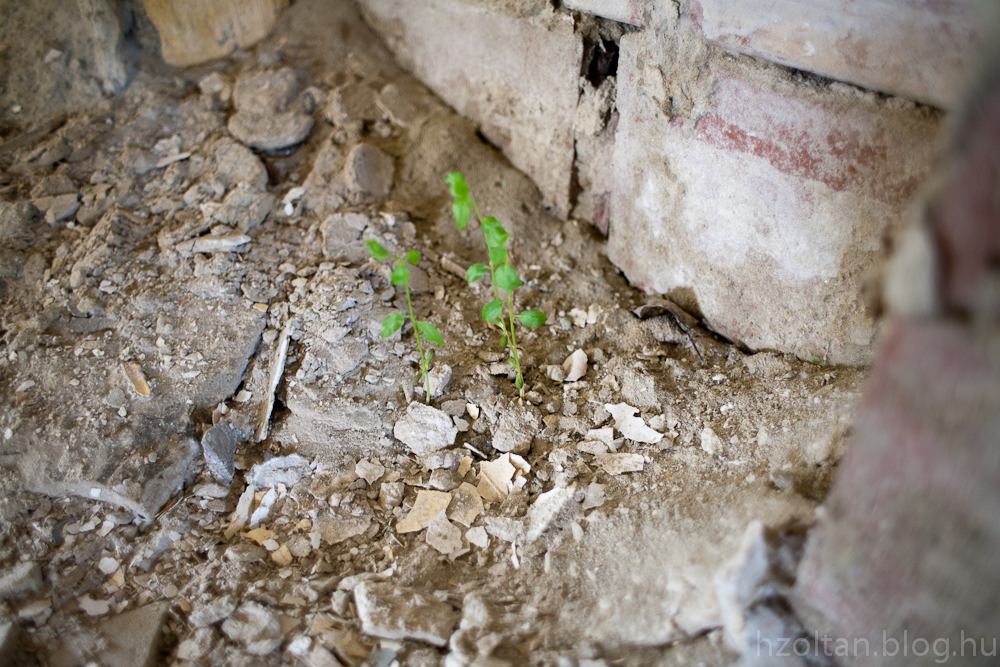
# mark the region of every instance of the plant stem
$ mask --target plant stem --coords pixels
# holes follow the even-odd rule
[[[520,365],[514,332],[513,294],[508,292],[508,314],[510,322],[510,332],[509,336],[512,352],[512,356],[517,376],[520,385],[519,394],[523,400],[524,390],[523,377]]]
[[[509,342],[508,347],[511,351],[513,361],[517,376],[522,379],[522,387],[520,391],[521,396],[523,399],[523,377],[519,363],[519,359],[514,331],[513,293],[508,293],[508,299],[507,304],[510,323],[510,330],[508,331],[502,315],[499,319],[500,325],[502,332],[507,338]],[[496,300],[501,301],[495,278],[495,269],[496,267],[491,257],[489,266],[491,278],[491,286]],[[482,229],[482,223],[483,219],[477,203],[474,198],[470,193],[469,197],[475,210],[478,219]]]
[[[409,311],[409,316],[413,325],[415,338],[417,342],[421,363],[422,373],[424,377],[426,404],[429,405],[431,395],[429,381],[429,376],[424,353],[413,309],[408,281],[404,283],[407,303]]]

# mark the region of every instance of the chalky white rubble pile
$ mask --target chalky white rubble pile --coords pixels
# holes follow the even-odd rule
[[[729,664],[745,630],[763,622],[738,594],[765,530],[743,538],[746,526],[808,525],[830,479],[857,394],[858,372],[814,366],[766,353],[747,356],[679,317],[677,306],[634,293],[602,256],[603,240],[585,225],[548,218],[532,185],[477,138],[474,129],[394,65],[349,4],[292,5],[275,35],[251,52],[167,79],[145,70],[107,107],[0,145],[1,391],[6,410],[0,416],[0,665],[32,652],[48,664],[345,665]],[[476,230],[455,231],[441,177],[455,168],[467,172],[488,211],[505,220],[525,283],[517,299],[550,315],[547,327],[519,334],[528,391],[520,402],[496,337],[479,318],[489,290],[465,284],[464,269],[481,255]],[[411,279],[416,309],[445,334],[431,374],[431,402],[412,383],[419,362],[408,331],[380,338],[381,318],[406,303],[363,245],[374,237],[395,253],[416,247],[424,258]]]

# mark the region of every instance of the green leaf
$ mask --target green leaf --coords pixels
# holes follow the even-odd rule
[[[481,222],[487,245],[491,248],[502,247],[509,238],[509,235],[498,220],[494,216],[489,216]]]
[[[536,310],[525,310],[517,316],[523,325],[529,327],[537,327],[545,324],[547,318],[545,314]]]
[[[424,321],[416,321],[416,327],[422,337],[429,341],[440,345],[444,345],[443,337],[439,331],[432,323]]]
[[[508,336],[505,332],[502,337],[500,347],[502,348],[506,348],[508,343]]]
[[[483,277],[489,268],[479,262],[470,266],[467,271],[467,282],[471,284]]]
[[[495,300],[488,303],[483,307],[482,314],[482,318],[484,321],[491,322],[498,320],[501,315],[503,306],[503,301]]]
[[[459,198],[463,198],[467,197],[469,190],[464,175],[460,172],[451,172],[446,175],[445,182],[450,186],[450,190],[453,197]]]
[[[435,348],[428,348],[425,352],[425,362],[428,366],[432,363],[435,356]]]
[[[452,205],[453,214],[457,226],[460,231],[465,229],[471,217],[471,203],[468,197],[462,197],[454,201]]]
[[[405,258],[408,263],[415,266],[415,265],[419,264],[420,258],[420,253],[414,250],[410,250],[406,255]]]
[[[516,378],[515,383],[516,387],[519,392],[523,392],[524,382],[522,375],[518,374]]]
[[[489,248],[489,256],[491,263],[495,266],[503,265],[508,259],[508,252],[504,247],[500,246],[501,247],[495,247]]]
[[[404,264],[400,263],[393,271],[391,275],[391,280],[394,285],[401,285],[406,284],[410,276],[410,272]]]
[[[381,245],[376,239],[371,239],[366,243],[373,257],[379,261],[383,261],[388,258],[389,254],[385,247]]]
[[[417,386],[423,379],[423,372],[421,369],[414,377],[412,382],[413,386]]]
[[[494,275],[497,285],[501,288],[510,293],[523,284],[518,277],[514,268],[508,263],[502,265],[495,270]]]
[[[400,313],[391,313],[383,319],[381,327],[381,338],[387,338],[400,329],[404,322],[404,316]]]

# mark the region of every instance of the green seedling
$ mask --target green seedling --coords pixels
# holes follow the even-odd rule
[[[373,257],[380,262],[390,258],[396,263],[391,275],[391,282],[397,286],[404,286],[408,310],[407,314],[397,312],[387,315],[383,320],[381,326],[381,337],[384,339],[392,335],[402,327],[408,316],[413,325],[420,358],[421,370],[414,380],[415,385],[423,379],[426,401],[429,405],[431,395],[428,371],[434,357],[434,349],[428,346],[425,353],[423,341],[440,345],[444,345],[443,337],[435,325],[429,322],[417,320],[414,314],[409,284],[410,272],[406,264],[417,266],[420,260],[420,254],[414,250],[408,251],[403,259],[393,256],[377,241],[371,238],[367,245]]]
[[[483,217],[466,183],[464,174],[452,171],[445,179],[450,188],[453,199],[452,210],[458,229],[464,231],[474,212],[482,230],[488,250],[489,264],[476,263],[468,268],[466,277],[469,284],[473,284],[489,272],[492,279],[493,299],[482,308],[482,319],[499,327],[502,333],[501,346],[507,349],[510,355],[508,361],[516,373],[515,385],[522,400],[524,395],[524,381],[516,339],[514,323],[516,318],[523,326],[536,327],[543,325],[547,319],[545,314],[536,310],[525,310],[515,315],[514,291],[523,284],[513,266],[506,245],[510,235],[494,216]],[[506,299],[501,298],[500,288],[506,293]],[[506,304],[506,320],[503,312]]]

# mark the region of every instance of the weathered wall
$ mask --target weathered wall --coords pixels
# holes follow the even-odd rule
[[[776,25],[767,2],[729,7],[711,0],[686,2],[570,0],[566,7],[630,24],[615,35],[620,48],[616,70],[597,86],[586,80],[588,55],[581,60],[579,47],[595,43],[585,14],[575,14],[576,31],[566,15],[553,14],[543,3],[506,3],[493,0],[423,0],[403,5],[382,0],[362,0],[370,19],[404,64],[462,113],[481,123],[483,133],[534,179],[554,212],[586,218],[609,236],[608,255],[634,284],[647,291],[671,294],[722,334],[755,349],[771,348],[837,363],[867,363],[877,327],[864,295],[877,281],[888,242],[935,157],[940,113],[900,98],[888,98],[732,53],[737,50],[892,92],[903,92],[918,100],[943,101],[953,96],[972,36],[971,0],[937,6],[898,0],[904,27],[942,28],[944,37],[908,47],[896,29],[883,33],[887,19],[873,3],[851,8],[805,3]],[[777,34],[815,46],[816,52],[777,49]],[[944,58],[931,57],[943,40],[954,45]],[[886,48],[898,48],[892,61],[880,55]]]
[[[881,260],[887,230],[900,222],[907,204],[933,160],[938,123],[937,114],[897,99],[885,100],[847,86],[798,80],[785,70],[756,61],[724,57],[692,36],[682,19],[671,32],[626,35],[621,44],[617,106],[620,116],[615,139],[609,256],[635,284],[648,291],[692,293],[707,322],[717,331],[752,348],[774,348],[839,363],[867,362],[874,333],[874,320],[863,299],[864,283]]]
[[[531,177],[541,191],[546,205],[564,219],[570,212],[570,189],[574,152],[572,125],[579,95],[578,85],[583,45],[570,17],[541,7],[536,15],[524,18],[525,7],[517,11],[501,11],[458,0],[418,0],[402,3],[391,0],[360,0],[366,16],[384,38],[401,63],[461,114],[475,120],[488,140],[501,149],[512,163]]]

